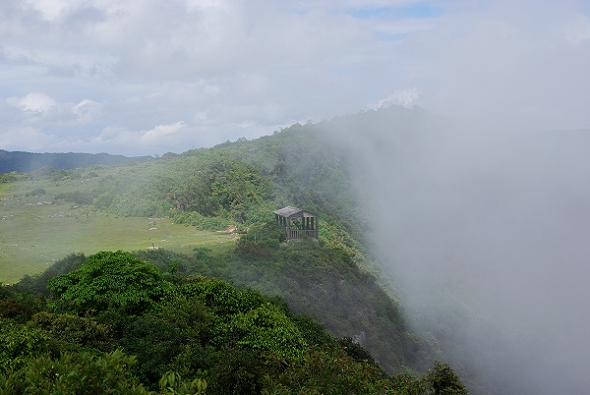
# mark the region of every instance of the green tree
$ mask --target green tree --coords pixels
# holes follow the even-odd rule
[[[207,387],[207,383],[205,379],[197,378],[190,382],[183,380],[181,375],[176,372],[170,371],[163,375],[159,382],[160,388],[163,395],[205,394]]]
[[[54,292],[57,310],[83,315],[93,315],[111,308],[121,309],[129,314],[138,314],[150,307],[164,295],[166,289],[170,288],[171,284],[167,282],[159,269],[152,265],[142,261],[133,255],[122,251],[114,252],[101,252],[88,257],[87,261],[80,268],[69,273],[60,275],[50,280],[47,287]]]
[[[220,353],[219,362],[211,371],[208,383],[207,393],[213,395],[250,395],[260,394],[262,387],[262,383],[265,372],[264,363],[257,353],[250,350],[227,348]]]
[[[125,355],[122,351],[118,350],[101,356],[93,356],[86,353],[78,354],[66,353],[56,359],[43,356],[34,359],[19,371],[12,371],[8,374],[0,377],[0,393],[9,394],[28,394],[37,395],[56,394],[99,394],[148,395],[149,393],[131,372],[131,367],[136,363],[134,357]]]
[[[435,361],[433,370],[429,372],[427,378],[435,395],[466,395],[468,391],[460,380],[459,378],[449,366],[448,364],[443,364],[439,361]]]
[[[209,369],[214,363],[211,348],[202,346],[208,342],[210,337],[209,333],[212,317],[211,312],[196,299],[181,298],[170,300],[161,301],[154,310],[132,320],[125,327],[123,331],[124,335],[120,342],[126,352],[137,357],[138,363],[134,370],[144,384],[153,389],[157,388],[158,381],[167,371],[175,371],[187,379],[192,377],[196,371]]]
[[[41,355],[47,351],[47,343],[50,339],[50,337],[36,328],[16,324],[0,318],[0,374],[4,370],[8,370],[17,368],[28,360],[29,358]]]
[[[281,311],[276,306],[269,304],[251,310],[246,313],[235,313],[227,324],[218,326],[221,330],[216,340],[220,344],[226,344],[245,349],[251,349],[266,354],[289,359],[300,356],[307,345],[301,334],[293,322]]]
[[[290,365],[277,376],[273,377],[267,377],[262,394],[267,395],[312,395],[329,394],[370,395],[396,394],[393,388],[393,384],[376,366],[362,362],[355,362],[342,350],[335,351],[318,349],[314,347],[306,352],[304,356]]]
[[[112,330],[108,325],[100,324],[91,319],[74,315],[64,314],[53,314],[46,312],[42,312],[35,315],[30,322],[29,326],[38,328],[59,341],[63,350],[64,346],[64,341],[78,348],[95,349],[104,352],[114,351],[117,347],[115,339],[112,336]]]

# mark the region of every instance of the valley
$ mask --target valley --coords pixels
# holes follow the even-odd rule
[[[220,254],[234,247],[236,235],[230,232],[198,230],[185,224],[174,224],[170,217],[121,217],[100,211],[91,205],[65,201],[55,197],[60,193],[83,193],[98,185],[101,177],[95,179],[77,180],[63,180],[57,183],[50,183],[47,179],[29,180],[13,184],[0,184],[0,282],[7,284],[15,283],[26,274],[31,275],[39,274],[56,261],[72,253],[92,254],[104,250],[119,250],[132,251],[161,248],[180,253],[191,254],[194,247],[206,247],[212,250],[214,254]],[[41,196],[30,193],[36,190],[45,190]]]

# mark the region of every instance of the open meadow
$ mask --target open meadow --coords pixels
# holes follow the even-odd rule
[[[87,255],[104,250],[116,250],[133,251],[152,248],[162,248],[191,255],[193,248],[207,246],[214,254],[221,253],[234,245],[235,236],[227,232],[200,231],[190,226],[174,224],[170,218],[120,217],[98,211],[89,205],[77,205],[57,200],[52,197],[65,185],[42,186],[46,193],[39,195],[31,195],[30,191],[39,188],[38,183],[31,181],[0,184],[0,281],[6,284],[14,283],[26,274],[33,275],[41,272],[53,263],[69,254],[81,252]]]

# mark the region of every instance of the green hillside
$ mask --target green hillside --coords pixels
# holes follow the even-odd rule
[[[452,370],[446,365],[435,362],[433,370],[419,379],[404,373],[389,378],[362,347],[345,338],[335,338],[307,316],[294,314],[281,299],[266,297],[248,288],[240,290],[225,281],[198,276],[186,277],[170,272],[164,272],[128,253],[119,251],[98,253],[87,258],[82,255],[72,255],[56,263],[48,273],[20,284],[15,291],[0,286],[0,393],[7,394],[115,393],[120,394],[266,394],[436,394],[442,393],[465,394],[465,389]],[[36,288],[52,291],[49,303],[34,292]]]
[[[135,256],[154,264],[164,273],[185,279],[195,275],[211,277],[226,281],[240,289],[253,289],[269,298],[278,297],[289,305],[289,314],[309,316],[323,325],[333,337],[364,347],[387,374],[427,371],[436,355],[436,348],[412,334],[408,328],[391,286],[384,287],[366,235],[371,225],[364,214],[352,178],[355,170],[348,151],[327,142],[321,131],[322,125],[297,125],[253,141],[241,140],[207,149],[192,150],[179,155],[167,154],[157,159],[120,166],[96,166],[73,170],[40,169],[32,173],[14,173],[1,184],[0,281],[12,283],[26,275],[15,289],[40,294],[50,277],[72,269],[58,259],[70,254],[85,263],[87,255],[106,250],[134,251]],[[290,204],[319,214],[319,239],[285,243],[272,212]],[[56,261],[68,270],[50,266]]]

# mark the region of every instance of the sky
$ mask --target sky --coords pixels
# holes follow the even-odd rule
[[[365,0],[311,0],[284,2],[265,0],[186,0],[182,1],[128,0],[5,0],[0,3],[0,149],[40,152],[103,152],[128,155],[160,155],[167,152],[180,152],[242,138],[253,139],[298,122],[317,122],[340,115],[399,104],[410,108],[417,105],[437,114],[504,129],[533,130],[590,128],[590,3],[581,1]]]

